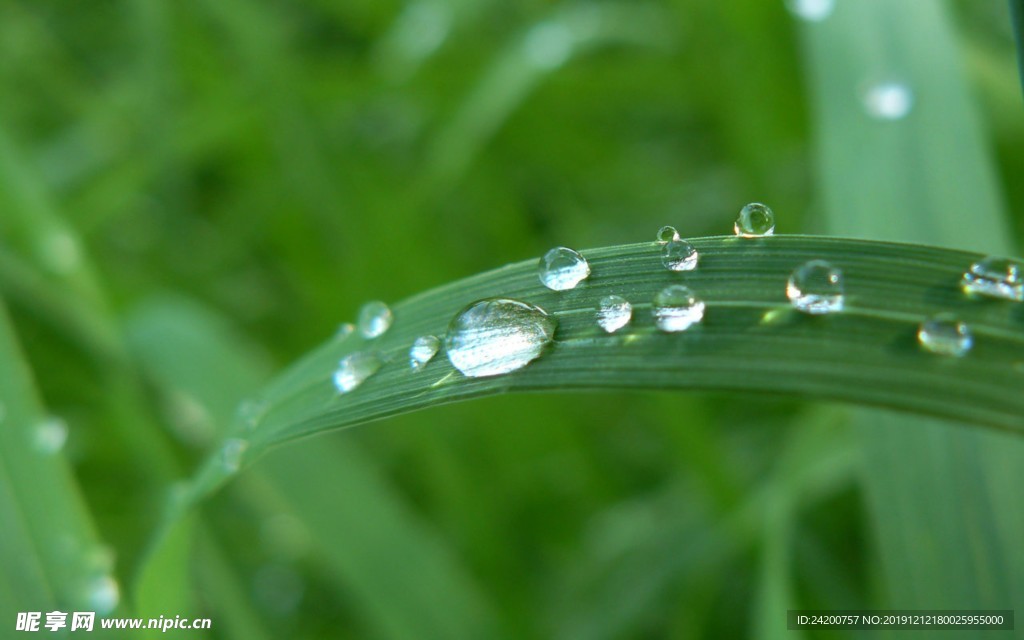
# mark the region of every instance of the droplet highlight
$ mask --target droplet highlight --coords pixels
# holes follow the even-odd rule
[[[548,251],[541,259],[538,266],[538,275],[541,282],[549,289],[557,291],[564,291],[573,289],[590,275],[590,267],[588,262],[581,254],[567,247],[557,247]]]
[[[631,320],[633,311],[632,305],[625,298],[615,295],[609,295],[604,297],[599,302],[596,317],[598,325],[605,331],[610,334],[615,332],[629,324]]]
[[[810,22],[821,22],[830,16],[834,10],[835,0],[787,0],[786,5],[790,12],[798,18]]]
[[[691,289],[683,285],[670,285],[659,292],[654,298],[652,312],[657,328],[666,332],[681,332],[702,321],[705,310],[705,303],[695,295]]]
[[[504,374],[522,368],[541,355],[545,348],[552,342],[558,321],[538,306],[518,300],[503,298],[491,298],[472,303],[456,315],[450,324],[445,341],[446,354],[453,366],[468,377],[484,377]]]
[[[682,238],[675,227],[669,226],[666,225],[660,228],[656,235],[657,242],[664,244],[672,241],[676,241]]]
[[[947,314],[940,314],[922,322],[917,333],[919,344],[926,350],[933,353],[946,356],[960,357],[966,354],[973,346],[973,336],[968,325]]]
[[[774,234],[775,226],[774,214],[768,206],[760,203],[749,203],[742,208],[734,225],[734,232],[738,237],[751,238],[770,236]]]
[[[238,472],[241,468],[244,456],[249,446],[248,441],[242,439],[234,438],[226,441],[222,446],[220,453],[220,458],[221,464],[225,471],[232,474]]]
[[[410,367],[415,371],[420,371],[431,361],[438,351],[440,347],[440,340],[436,337],[432,335],[417,337],[409,351],[409,357]]]
[[[390,327],[393,321],[393,314],[389,307],[384,303],[380,301],[372,301],[363,305],[359,313],[358,320],[358,327],[360,332],[365,338],[370,339],[376,338],[384,334]]]
[[[363,351],[350,354],[341,359],[333,375],[333,381],[338,392],[343,394],[353,391],[380,369],[383,363],[378,353]]]
[[[967,294],[1007,300],[1019,302],[1024,301],[1024,270],[1018,262],[1005,258],[990,256],[973,263],[963,275],[961,281],[962,290]]]
[[[867,88],[863,96],[864,108],[871,117],[882,120],[899,120],[908,115],[912,109],[914,100],[913,92],[905,83],[889,81],[875,84]]]
[[[696,249],[688,241],[681,239],[676,239],[665,243],[662,249],[662,263],[668,270],[678,272],[690,271],[696,269],[699,259],[699,255]]]
[[[794,270],[787,282],[786,294],[794,308],[804,313],[818,315],[840,312],[843,308],[845,292],[842,272],[827,261],[821,260],[812,260]]]
[[[38,423],[33,430],[32,440],[33,448],[39,453],[46,455],[55,455],[63,449],[68,437],[68,426],[64,420],[54,415]]]
[[[120,601],[120,585],[112,575],[99,575],[88,580],[84,589],[84,608],[103,616],[108,615],[116,609]]]

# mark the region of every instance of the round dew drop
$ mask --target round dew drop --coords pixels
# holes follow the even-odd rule
[[[774,214],[768,206],[760,203],[750,203],[743,207],[734,225],[734,231],[737,236],[747,238],[763,237],[773,235],[775,228]]]
[[[657,242],[662,243],[662,244],[681,239],[681,237],[676,228],[669,226],[662,226],[657,233]]]
[[[393,321],[393,315],[390,309],[385,303],[378,301],[372,301],[363,305],[359,313],[358,320],[358,327],[360,332],[365,338],[370,339],[376,338],[384,334],[390,327]]]
[[[68,427],[66,422],[61,418],[54,416],[46,419],[37,424],[33,430],[33,446],[36,451],[44,455],[53,455],[62,451],[68,436]]]
[[[702,321],[705,310],[705,303],[694,294],[688,287],[681,285],[670,285],[659,292],[654,298],[652,311],[657,328],[666,332],[681,332]]]
[[[560,291],[571,290],[590,275],[590,268],[586,259],[576,251],[565,247],[557,247],[550,250],[541,258],[538,268],[538,276],[543,285],[551,290]]]
[[[791,13],[799,18],[809,22],[821,22],[830,16],[834,10],[835,0],[787,0],[786,4]]]
[[[912,91],[907,85],[900,82],[889,81],[875,84],[869,87],[865,92],[863,98],[864,108],[871,117],[881,120],[898,120],[908,115],[913,107],[914,96]]]
[[[699,259],[699,255],[696,249],[686,240],[676,239],[665,243],[662,250],[662,263],[668,270],[677,272],[690,271],[696,269]]]
[[[920,346],[930,352],[941,355],[959,357],[969,352],[973,345],[973,336],[969,326],[948,314],[941,314],[921,322],[917,335]]]
[[[524,367],[539,356],[552,341],[558,321],[538,306],[518,300],[501,298],[489,298],[472,303],[456,315],[450,323],[445,342],[446,354],[453,366],[468,377],[484,377],[504,374]]]
[[[598,325],[609,334],[613,333],[629,324],[632,317],[632,305],[625,299],[616,295],[609,295],[602,298],[599,303],[597,309],[596,317]]]
[[[840,270],[824,260],[812,260],[794,270],[787,282],[786,294],[793,307],[804,313],[815,315],[827,314],[841,311],[844,306],[844,284],[842,274]]]
[[[378,354],[374,352],[355,352],[341,359],[333,375],[334,384],[339,393],[347,393],[355,389],[380,369],[383,363]]]
[[[970,295],[976,295],[1019,302],[1024,301],[1024,270],[1019,263],[1010,259],[989,256],[974,263],[963,275],[961,281],[961,287],[964,292]]]
[[[420,371],[431,361],[438,351],[440,347],[440,340],[436,337],[432,335],[417,337],[409,351],[409,357],[410,367],[415,371]]]

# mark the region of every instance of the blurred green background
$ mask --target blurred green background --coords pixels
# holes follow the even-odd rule
[[[68,424],[66,454],[100,537],[114,555],[122,610],[211,617],[213,638],[322,638],[531,637],[589,638],[798,637],[783,628],[786,607],[847,609],[892,604],[860,475],[861,445],[843,410],[782,398],[656,392],[509,396],[447,406],[289,445],[255,464],[205,505],[175,563],[148,565],[144,556],[170,489],[214,449],[238,402],[280,369],[326,339],[368,299],[391,301],[564,244],[579,248],[648,240],[666,223],[691,236],[727,234],[741,205],[758,199],[775,208],[779,233],[826,232],[824,181],[815,141],[830,121],[816,117],[802,26],[781,0],[571,2],[463,0],[310,0],[306,2],[223,0],[5,0],[0,12],[0,286],[47,411]],[[1016,240],[1024,233],[1024,121],[1006,4],[995,0],[938,4],[955,42]],[[1007,593],[978,593],[980,603],[1005,603]]]

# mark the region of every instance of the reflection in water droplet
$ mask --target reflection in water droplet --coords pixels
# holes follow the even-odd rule
[[[662,244],[670,242],[674,240],[680,240],[681,238],[676,228],[667,225],[660,228],[657,234],[657,241]]]
[[[824,260],[812,260],[797,268],[788,279],[786,293],[792,305],[801,312],[814,315],[827,314],[841,311],[844,306],[844,283],[841,271]]]
[[[995,298],[1020,302],[1024,300],[1024,270],[1019,263],[1010,259],[990,256],[975,262],[970,267],[962,276],[961,285],[963,291],[968,294]]]
[[[572,33],[563,25],[556,22],[549,21],[539,23],[530,29],[525,38],[523,45],[526,60],[541,69],[551,70],[559,67],[567,61],[572,51],[573,42]]]
[[[836,0],[787,0],[786,4],[791,13],[801,19],[811,22],[819,22],[829,17],[833,11]]]
[[[705,310],[705,303],[694,294],[688,287],[681,285],[670,285],[659,292],[654,298],[652,311],[656,326],[661,330],[667,332],[681,332],[700,322],[703,318]]]
[[[222,446],[220,453],[221,464],[224,470],[228,473],[236,473],[241,468],[244,455],[250,444],[245,440],[234,438],[226,441]]]
[[[108,615],[116,609],[120,601],[120,588],[118,582],[110,575],[101,575],[91,579],[85,584],[83,608],[102,616]]]
[[[355,326],[351,322],[346,322],[340,324],[335,334],[335,339],[341,340],[349,336],[355,330]]]
[[[454,317],[449,327],[445,343],[447,355],[453,366],[470,378],[499,375],[519,369],[538,357],[552,341],[558,321],[538,306],[512,299],[492,298],[472,303]]]
[[[696,249],[686,240],[679,239],[670,241],[664,244],[662,251],[662,263],[669,270],[678,272],[694,270],[698,266],[699,255]]]
[[[383,363],[379,355],[374,352],[356,352],[346,356],[340,360],[338,366],[333,375],[334,384],[339,393],[347,393],[355,389],[380,369]]]
[[[921,323],[918,332],[918,341],[924,349],[937,354],[957,357],[965,355],[973,346],[973,336],[968,326],[949,314],[940,314]]]
[[[590,268],[586,259],[576,251],[565,247],[557,247],[550,250],[541,258],[538,268],[538,275],[541,281],[547,288],[557,291],[571,290],[590,275]]]
[[[242,426],[246,430],[252,430],[256,428],[262,420],[268,410],[269,406],[266,400],[252,398],[248,398],[241,403],[238,410],[238,418]]]
[[[775,225],[774,214],[768,206],[760,203],[750,203],[743,207],[734,225],[734,231],[737,236],[748,238],[769,236],[774,234]]]
[[[602,298],[599,303],[597,310],[597,324],[608,333],[613,333],[630,323],[632,316],[632,305],[625,299],[616,295],[609,295]]]
[[[52,416],[37,424],[33,432],[33,446],[36,451],[45,455],[53,455],[59,453],[65,445],[68,435],[68,427],[65,421],[58,417]]]
[[[914,99],[912,91],[907,85],[899,82],[889,81],[879,83],[871,86],[867,89],[863,97],[864,106],[868,114],[875,118],[883,120],[897,120],[906,116],[912,110]]]
[[[393,320],[393,316],[391,310],[385,303],[378,301],[372,301],[364,304],[359,313],[358,320],[358,325],[360,332],[365,338],[372,339],[383,335],[390,327]]]
[[[436,337],[432,335],[417,337],[409,351],[410,366],[415,371],[422,370],[429,363],[439,350],[440,346],[440,340]]]

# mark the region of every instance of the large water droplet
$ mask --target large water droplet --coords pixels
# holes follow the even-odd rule
[[[378,337],[384,334],[391,326],[393,319],[393,315],[390,309],[385,303],[378,301],[372,301],[363,305],[359,313],[358,320],[358,326],[361,333],[364,337],[370,339]]]
[[[66,442],[68,435],[68,426],[64,420],[55,416],[51,416],[36,425],[33,431],[33,446],[36,451],[45,455],[53,455],[61,451]]]
[[[743,207],[734,225],[734,231],[737,236],[748,238],[768,236],[773,235],[775,227],[774,214],[768,206],[760,203],[750,203]]]
[[[418,371],[422,369],[429,363],[439,350],[440,346],[440,340],[436,337],[432,335],[417,337],[409,351],[410,366],[414,371]]]
[[[586,259],[576,251],[565,247],[557,247],[550,250],[541,258],[538,268],[538,273],[540,280],[547,288],[557,291],[563,291],[573,289],[590,275],[590,268]]]
[[[226,440],[220,449],[220,458],[221,464],[225,471],[229,473],[235,473],[240,470],[245,453],[249,446],[248,441],[236,438]]]
[[[356,352],[343,357],[333,375],[334,385],[340,393],[347,393],[355,389],[380,369],[383,363],[379,355],[374,352]]]
[[[609,295],[602,298],[599,302],[596,316],[598,325],[608,333],[613,333],[630,323],[632,316],[632,305],[625,299],[620,296],[614,295]]]
[[[694,294],[688,287],[681,285],[670,285],[659,292],[654,298],[652,311],[656,326],[661,330],[667,332],[680,332],[688,329],[693,325],[702,321],[705,310],[705,303]]]
[[[1024,300],[1024,270],[1019,263],[1010,259],[990,256],[973,263],[963,275],[961,282],[961,287],[965,293],[1020,302]]]
[[[657,241],[662,244],[681,239],[681,237],[676,228],[667,225],[660,228],[657,234]]]
[[[492,298],[473,303],[457,314],[450,324],[446,338],[446,353],[453,366],[468,377],[482,377],[504,374],[521,368],[538,357],[552,340],[558,322],[538,306],[512,299]]]
[[[686,240],[676,239],[665,243],[662,250],[662,263],[669,270],[678,272],[694,270],[697,266],[699,258],[697,250]]]
[[[886,81],[869,86],[863,96],[864,107],[869,115],[875,118],[885,120],[897,120],[906,116],[912,110],[914,98],[912,91],[906,84],[894,81]]]
[[[932,353],[956,357],[963,356],[973,347],[973,335],[967,325],[948,314],[939,314],[921,323],[918,330],[918,339],[921,346]]]
[[[801,312],[815,315],[832,313],[842,311],[844,304],[844,284],[842,274],[840,270],[824,260],[811,260],[794,270],[787,282],[786,294],[793,306]]]
[[[833,11],[836,0],[787,0],[786,4],[791,13],[801,19],[811,22],[819,22],[829,17]]]

